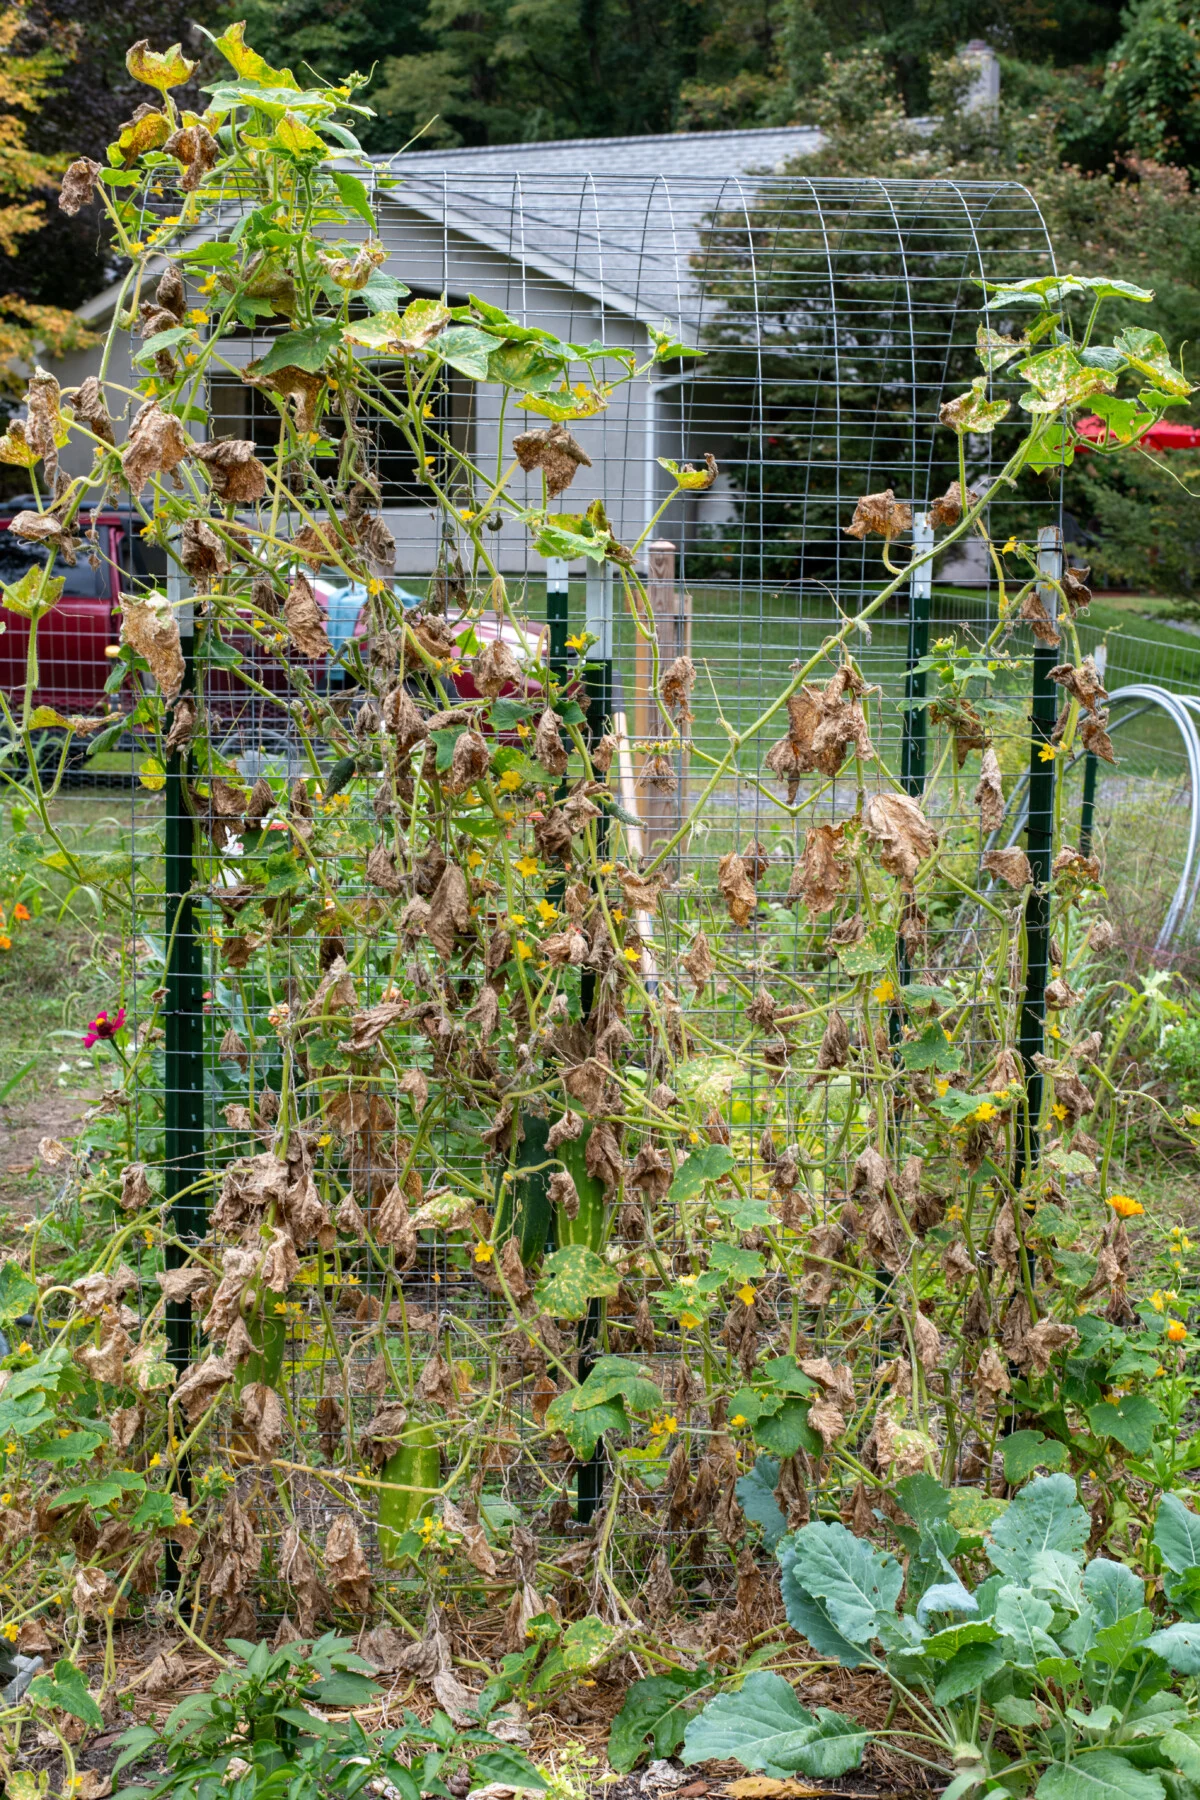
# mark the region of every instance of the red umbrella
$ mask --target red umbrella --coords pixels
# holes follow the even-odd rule
[[[1138,440],[1140,445],[1159,451],[1200,449],[1200,428],[1169,422],[1164,419],[1157,422]],[[1079,435],[1099,444],[1109,441],[1107,425],[1098,417],[1090,414],[1077,421],[1075,429]],[[1117,441],[1114,435],[1110,441]]]

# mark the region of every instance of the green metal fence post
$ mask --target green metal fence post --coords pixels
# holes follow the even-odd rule
[[[168,1268],[179,1267],[185,1259],[184,1246],[203,1236],[207,1210],[197,1187],[204,1167],[203,1016],[202,960],[192,891],[194,878],[194,828],[186,797],[187,750],[172,752],[167,765],[165,788],[165,935],[167,944],[163,1115],[165,1195],[170,1204],[172,1238],[165,1251]],[[192,1303],[185,1300],[166,1303],[167,1356],[178,1377],[193,1359]],[[175,606],[186,660],[182,693],[195,691],[193,606],[189,600]],[[167,1544],[167,1586],[177,1588],[179,1579],[178,1552],[173,1544]],[[185,1498],[191,1500],[190,1468],[181,1471]],[[166,724],[168,730],[175,710],[170,707]]]
[[[1050,887],[1053,853],[1055,785],[1055,758],[1043,758],[1042,749],[1050,746],[1057,713],[1057,688],[1049,676],[1058,659],[1055,647],[1036,644],[1033,661],[1028,817],[1026,850],[1033,880],[1026,908],[1026,979],[1020,1019],[1019,1048],[1025,1070],[1028,1112],[1028,1135],[1018,1135],[1013,1184],[1019,1187],[1027,1171],[1038,1160],[1038,1128],[1044,1093],[1044,1078],[1034,1059],[1043,1051],[1045,1026],[1045,993],[1049,970],[1050,942]],[[1038,531],[1039,569],[1047,581],[1061,579],[1062,543],[1058,526],[1048,526]],[[1049,618],[1057,618],[1057,590],[1046,583],[1037,589]]]
[[[930,608],[932,592],[932,563],[926,563],[912,574],[910,581],[909,625],[905,685],[905,707],[902,726],[901,780],[906,794],[918,799],[923,792],[926,772],[927,719],[926,707],[913,704],[925,700],[927,689],[927,674],[915,667],[928,653]],[[914,514],[912,533],[912,549],[914,558],[933,547],[934,534],[926,513]]]
[[[564,559],[553,558],[547,560],[546,591],[546,616],[548,628],[548,665],[555,676],[560,682],[566,672],[568,659],[567,651],[569,588],[569,565]]]
[[[587,734],[589,743],[596,744],[609,728],[612,710],[613,678],[613,581],[611,568],[606,566],[594,573],[589,571],[586,579],[585,630],[595,641],[588,647],[584,673],[587,695]],[[607,1454],[601,1437],[591,1458],[578,1466],[576,1514],[579,1523],[589,1523],[601,1503]],[[578,1378],[584,1382],[593,1365],[602,1321],[602,1302],[593,1298],[579,1334]],[[583,996],[584,1013],[591,1011],[593,978]],[[601,849],[607,832],[607,819],[596,822]]]
[[[586,578],[585,631],[595,640],[586,651],[585,680],[588,697],[587,726],[589,741],[596,742],[608,730],[612,707],[613,677],[613,572],[609,565],[596,572],[589,572]]]

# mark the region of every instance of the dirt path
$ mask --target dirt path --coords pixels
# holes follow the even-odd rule
[[[43,1163],[38,1153],[38,1145],[45,1137],[69,1143],[79,1129],[86,1111],[99,1097],[99,1092],[76,1086],[63,1090],[53,1084],[0,1109],[0,1206],[7,1233],[20,1230],[27,1220],[46,1208],[58,1188],[59,1172]]]

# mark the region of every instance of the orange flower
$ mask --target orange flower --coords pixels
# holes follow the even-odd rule
[[[1187,1331],[1183,1323],[1177,1320],[1171,1320],[1167,1326],[1166,1335],[1169,1341],[1178,1343],[1183,1341],[1188,1336]]]
[[[1116,1194],[1109,1197],[1109,1204],[1120,1218],[1128,1218],[1144,1214],[1145,1209],[1141,1202],[1128,1195]]]
[[[14,919],[20,922],[26,922],[30,921],[32,916],[28,908],[22,903],[17,903],[14,909]]]
[[[6,934],[0,932],[0,951],[7,951],[11,949],[11,938]]]

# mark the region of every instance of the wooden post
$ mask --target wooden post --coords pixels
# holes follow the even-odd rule
[[[682,602],[676,588],[676,545],[668,539],[659,539],[648,545],[648,597],[658,636],[660,677],[678,656],[690,653],[690,596],[684,596]],[[673,835],[687,812],[687,752],[674,757],[679,788],[672,794],[662,794],[642,784],[639,788],[639,809],[645,826],[644,841],[648,851]],[[651,646],[639,638],[636,643],[634,713],[634,736],[640,742],[653,742],[670,735],[656,695],[652,692],[653,666]]]

